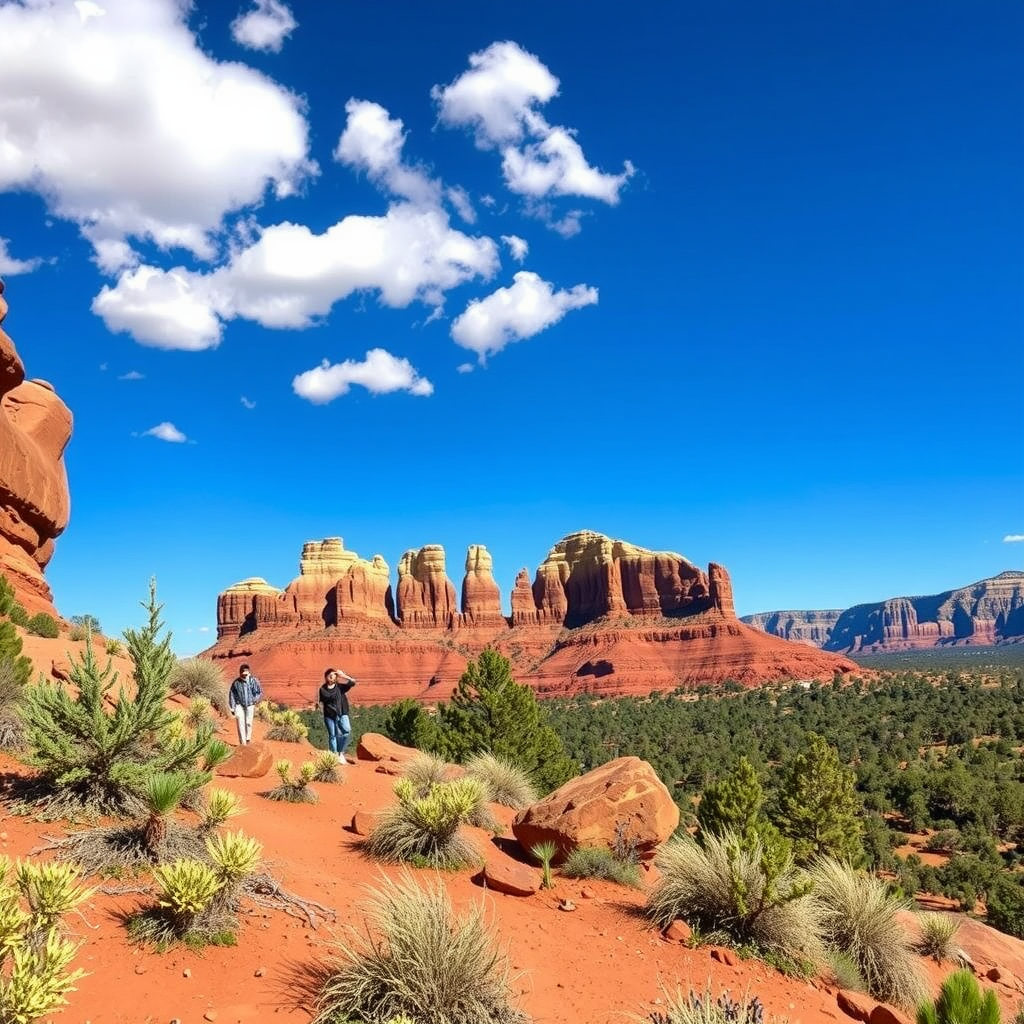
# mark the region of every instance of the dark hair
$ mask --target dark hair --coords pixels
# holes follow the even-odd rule
[[[239,672],[250,670],[250,666],[246,663],[242,663],[244,664],[240,665]]]
[[[333,668],[327,668],[324,673],[325,680],[333,673],[337,673],[337,670]]]

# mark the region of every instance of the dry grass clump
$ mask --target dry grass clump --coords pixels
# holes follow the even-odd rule
[[[512,762],[489,753],[485,752],[474,755],[464,765],[467,775],[478,779],[484,784],[488,801],[518,810],[525,808],[536,802],[538,798],[537,790],[527,774]]]
[[[572,851],[561,866],[561,875],[573,878],[592,878],[609,880],[619,884],[637,888],[641,886],[639,866],[635,863],[623,861],[615,857],[611,850],[601,847],[579,847]]]
[[[855,963],[869,994],[880,1001],[906,1008],[913,1008],[926,996],[926,990],[921,969],[898,916],[909,904],[894,895],[883,880],[832,858],[820,858],[810,867],[816,896],[822,905],[822,925],[824,937],[828,943]]]
[[[668,995],[666,1010],[652,1012],[647,1019],[652,1024],[764,1024],[765,1017],[763,1004],[757,996],[751,997],[748,990],[740,1000],[734,1000],[728,991],[723,991],[716,997],[712,991],[709,982],[701,994],[691,990],[686,996],[678,988],[674,996]],[[769,1018],[769,1022],[780,1020],[777,1018]]]
[[[938,963],[954,960],[956,951],[954,942],[962,921],[947,914],[927,912],[918,916],[921,934],[918,948],[923,955],[930,956]]]
[[[179,693],[189,697],[205,697],[217,712],[226,714],[228,710],[227,697],[228,685],[219,666],[213,662],[200,658],[190,658],[177,661],[171,672],[168,682],[170,693]]]
[[[495,934],[485,923],[480,906],[457,918],[442,884],[438,883],[421,889],[406,872],[398,881],[384,879],[378,889],[371,890],[366,905],[367,931],[364,936],[351,929],[352,940],[339,942],[337,957],[321,990],[314,1024],[353,1020],[368,1021],[410,1020],[418,1024],[528,1024],[528,1018],[513,1006],[507,958],[496,946]]]
[[[417,796],[425,796],[430,790],[432,786],[441,784],[449,780],[450,765],[443,758],[428,752],[420,752],[404,764],[401,771],[401,776],[411,782]]]
[[[298,803],[315,803],[319,800],[316,792],[308,786],[313,779],[315,774],[315,766],[313,762],[306,762],[302,764],[295,779],[291,778],[292,763],[284,758],[275,763],[274,767],[280,779],[279,785],[272,790],[265,794],[270,800]]]
[[[325,751],[317,756],[313,763],[313,781],[332,784],[341,783],[343,774],[336,754],[330,751]]]
[[[382,811],[377,825],[364,842],[364,849],[371,856],[381,860],[394,862],[407,861],[416,865],[455,869],[478,862],[479,854],[470,842],[461,835],[459,830],[479,804],[483,790],[479,782],[468,777],[456,781],[433,786],[425,796],[418,796],[410,779],[399,779],[394,788],[399,803]]]
[[[678,917],[699,928],[704,935],[721,937],[736,944],[753,946],[759,954],[805,963],[821,963],[825,956],[821,940],[821,909],[802,873],[796,868],[790,853],[779,851],[771,863],[760,839],[743,844],[729,832],[704,835],[702,846],[690,835],[675,836],[659,852],[654,862],[661,876],[648,895],[647,914],[658,926],[665,927]]]
[[[27,747],[26,731],[20,708],[24,694],[24,687],[13,660],[9,658],[0,658],[0,749],[18,752],[23,750]]]

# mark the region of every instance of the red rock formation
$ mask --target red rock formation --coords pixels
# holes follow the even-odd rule
[[[350,566],[337,584],[335,603],[338,623],[367,622],[377,622],[390,625],[394,622],[395,612],[390,579],[390,568],[379,553],[371,562],[360,559]]]
[[[803,643],[820,648],[825,646],[837,621],[842,613],[843,609],[828,609],[824,610],[791,610],[759,613],[741,617],[741,621],[765,632],[787,640]]]
[[[403,555],[399,565],[398,604],[398,616],[404,628],[451,628],[457,624],[456,617],[458,613],[454,586],[445,573],[445,550],[439,545],[426,545],[417,551],[409,550]]]
[[[535,625],[538,621],[538,609],[534,599],[534,593],[530,583],[528,569],[522,568],[517,575],[511,596],[512,626]]]
[[[0,328],[0,571],[7,577],[17,597],[30,613],[43,611],[56,616],[52,595],[42,573],[53,554],[55,541],[69,522],[69,495],[63,453],[71,435],[72,415],[45,380],[25,380],[24,367],[9,336]],[[0,324],[4,320],[8,308],[0,281]]]
[[[471,627],[500,629],[508,624],[502,611],[500,590],[493,577],[493,559],[484,545],[470,545],[467,551],[466,572],[463,583],[461,609],[465,625]]]

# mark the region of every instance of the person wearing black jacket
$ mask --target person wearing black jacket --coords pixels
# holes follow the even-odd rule
[[[343,764],[356,762],[346,759],[345,751],[351,736],[350,709],[347,693],[356,685],[356,680],[340,669],[328,668],[324,674],[325,682],[319,689],[318,702],[322,707],[328,738],[329,749],[337,755],[338,761]]]

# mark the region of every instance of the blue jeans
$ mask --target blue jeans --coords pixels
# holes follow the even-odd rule
[[[349,715],[344,715],[339,718],[323,717],[327,731],[329,750],[337,754],[344,754],[351,736],[351,727]]]

